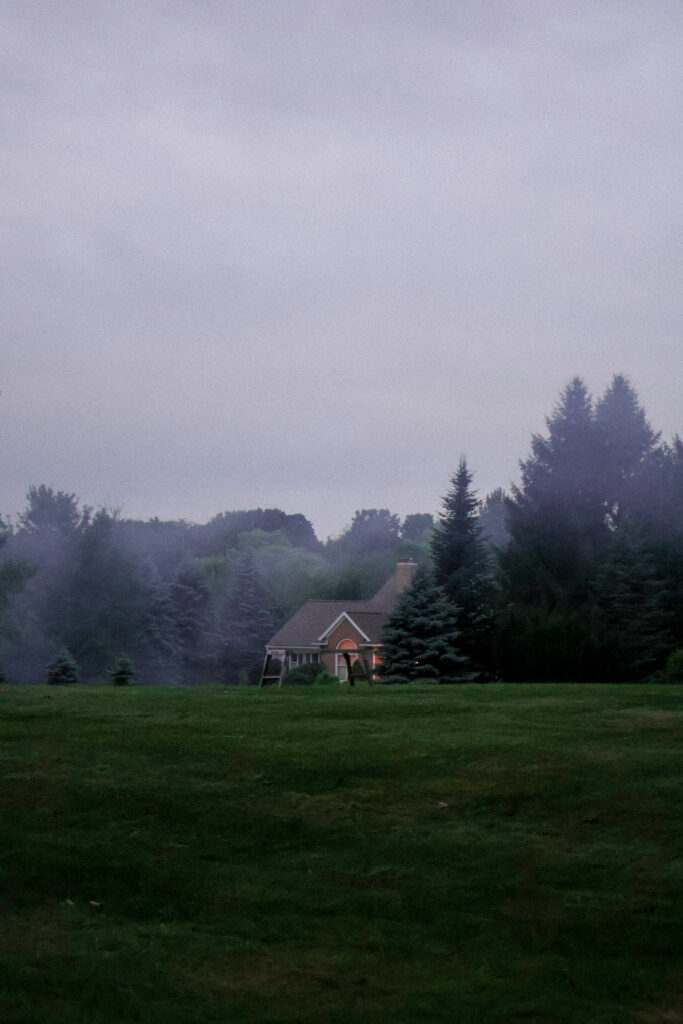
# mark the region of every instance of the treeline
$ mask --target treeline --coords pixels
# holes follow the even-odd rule
[[[683,444],[678,436],[669,444],[655,434],[631,384],[619,375],[595,403],[579,377],[568,383],[547,422],[547,434],[532,437],[531,452],[521,463],[521,484],[508,496],[495,495],[504,508],[505,537],[492,548],[486,544],[481,512],[471,488],[472,476],[463,459],[454,477],[432,540],[433,576],[423,574],[394,614],[386,634],[386,672],[397,676],[545,681],[628,681],[650,677],[669,664],[664,678],[683,677]]]
[[[386,637],[387,670],[403,677],[431,675],[457,679],[625,681],[650,677],[683,647],[683,443],[677,436],[667,443],[653,430],[630,382],[619,375],[595,402],[577,377],[564,388],[542,434],[532,437],[530,454],[521,461],[521,482],[507,494],[500,488],[479,502],[464,458],[456,469],[437,524],[427,512],[400,518],[385,509],[360,509],[342,535],[323,544],[304,515],[269,509],[223,512],[205,524],[129,520],[113,510],[83,507],[76,496],[41,485],[29,488],[26,508],[13,526],[0,522],[0,658],[5,678],[39,683],[56,655],[66,651],[85,680],[106,679],[122,657],[131,661],[138,680],[153,683],[254,683],[258,678],[266,639],[309,598],[356,599],[370,597],[390,575],[398,558],[414,558],[425,570],[394,616]]]
[[[42,485],[29,488],[26,507],[12,527],[2,524],[0,576],[0,660],[4,677],[21,682],[44,682],[47,666],[63,652],[85,680],[108,679],[121,658],[129,659],[139,682],[170,684],[251,683],[258,681],[266,640],[308,598],[348,598],[369,596],[386,580],[399,557],[411,557],[427,565],[433,518],[427,514],[410,515],[401,520],[386,509],[359,510],[341,536],[321,544],[308,520],[301,514],[289,515],[277,508],[223,512],[205,524],[131,520],[110,509],[94,510],[79,503],[77,496]]]

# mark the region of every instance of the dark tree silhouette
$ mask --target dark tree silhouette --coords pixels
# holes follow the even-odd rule
[[[461,636],[457,622],[457,611],[427,570],[422,569],[418,573],[411,588],[400,598],[383,631],[383,662],[381,673],[383,677],[399,676],[411,680],[426,678],[454,681],[467,677],[467,659],[460,648]]]
[[[492,563],[489,552],[482,538],[482,529],[479,519],[479,504],[471,486],[472,475],[463,456],[451,483],[451,488],[443,500],[443,510],[432,537],[432,549],[435,579],[456,607],[456,621],[461,634],[461,645],[470,662],[471,669],[485,677],[491,675],[494,669],[492,638],[494,595]]]

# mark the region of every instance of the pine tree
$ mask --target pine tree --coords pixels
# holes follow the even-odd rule
[[[113,685],[118,686],[127,686],[133,683],[134,674],[132,665],[129,659],[125,657],[118,657],[113,668],[108,671]]]
[[[660,571],[648,546],[646,533],[627,523],[621,527],[596,575],[593,585],[595,606],[595,627],[603,662],[602,678],[617,681],[627,681],[642,678],[663,664],[673,645],[673,639],[667,627],[668,611],[667,581]]]
[[[506,609],[499,621],[497,645],[505,675],[518,669],[512,663],[525,661],[528,678],[561,678],[565,668],[577,679],[631,679],[640,677],[660,664],[676,638],[672,610],[681,604],[680,572],[666,523],[673,450],[660,445],[627,378],[617,375],[595,406],[579,377],[569,382],[547,422],[548,436],[533,436],[531,455],[521,463],[522,481],[509,502],[508,520],[512,540],[499,554],[505,585]]]
[[[383,662],[381,671],[382,677],[399,676],[410,680],[429,678],[452,681],[466,677],[468,667],[466,658],[460,648],[461,635],[457,624],[457,612],[442,588],[436,584],[431,574],[424,569],[419,571],[411,587],[398,601],[384,628],[383,635]]]
[[[482,529],[479,519],[479,503],[471,487],[472,475],[463,456],[452,480],[452,488],[443,500],[443,510],[433,535],[431,547],[433,556],[435,581],[442,587],[457,611],[457,624],[461,634],[461,647],[470,660],[472,669],[486,675],[492,671],[491,634],[494,594],[492,567],[489,551],[482,537]]]
[[[601,463],[598,452],[592,402],[583,382],[577,376],[564,389],[559,402],[547,420],[548,436],[533,435],[531,445],[531,455],[521,463],[522,487],[515,487],[508,503],[508,523],[511,539],[501,558],[509,585],[516,598],[534,603],[541,602],[552,608],[558,606],[576,607],[587,600],[589,581],[609,538],[600,483]]]
[[[246,670],[253,679],[262,662],[265,643],[274,630],[273,618],[270,612],[268,598],[252,553],[247,551],[241,558],[237,567],[231,595],[226,607],[223,623],[225,642],[223,661],[228,682],[234,682],[238,679],[240,671]]]
[[[640,506],[646,474],[659,438],[651,428],[637,395],[627,378],[617,374],[595,407],[595,429],[598,458],[599,483],[606,518],[612,530],[618,526],[623,517]]]
[[[35,572],[35,568],[24,561],[17,561],[4,558],[0,554],[0,639],[12,634],[12,628],[8,620],[13,597],[22,590],[25,584]],[[0,549],[4,547],[9,531],[0,517]]]
[[[434,558],[437,581],[447,588],[451,577],[461,569],[472,557],[481,533],[478,516],[478,501],[471,489],[472,475],[467,466],[466,459],[461,457],[458,468],[451,481],[452,487],[443,500],[443,509],[432,539],[432,553]]]
[[[189,563],[181,566],[169,589],[169,598],[177,647],[187,681],[191,682],[202,665],[209,664],[215,652],[211,626],[210,592],[196,564]]]
[[[139,564],[124,550],[119,541],[117,517],[101,509],[80,529],[76,538],[70,563],[63,573],[59,604],[53,609],[52,634],[76,656],[86,678],[102,675],[120,651],[128,651],[137,655],[147,643],[144,627],[153,597],[141,574]]]
[[[481,537],[484,543],[491,549],[505,548],[511,538],[507,525],[507,496],[503,488],[499,487],[488,494],[480,505],[479,514],[479,523],[481,527]]]
[[[79,670],[76,661],[67,649],[64,649],[56,655],[47,667],[46,674],[46,682],[51,685],[63,685],[74,684],[79,681]]]

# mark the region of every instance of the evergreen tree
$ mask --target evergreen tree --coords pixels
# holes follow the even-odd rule
[[[117,658],[113,669],[109,670],[109,674],[113,685],[118,686],[126,686],[132,684],[134,675],[132,665],[129,659],[124,657]]]
[[[400,597],[383,630],[383,661],[381,672],[382,677],[399,676],[410,680],[429,678],[453,681],[467,677],[467,660],[460,647],[461,636],[457,622],[457,612],[442,588],[436,584],[431,574],[423,569],[418,572],[411,588]]]
[[[443,510],[433,535],[431,544],[436,582],[441,586],[457,610],[457,624],[461,634],[461,646],[469,659],[473,670],[486,674],[492,671],[491,633],[494,598],[492,567],[488,550],[482,538],[482,529],[479,519],[479,503],[471,487],[472,475],[463,456],[452,480],[452,488],[443,500]]]
[[[179,657],[186,675],[185,682],[191,682],[194,674],[203,665],[207,667],[217,652],[211,621],[211,597],[209,589],[197,565],[190,564],[181,567],[169,589],[170,612],[173,618],[175,635]]]
[[[508,520],[512,540],[500,553],[505,589],[505,612],[500,615],[497,642],[502,671],[510,679],[523,665],[526,679],[566,678],[585,679],[635,679],[661,664],[676,639],[672,611],[683,597],[681,565],[671,545],[671,530],[663,524],[676,501],[669,502],[673,450],[660,445],[629,382],[619,374],[594,407],[579,377],[568,383],[548,422],[548,437],[533,436],[531,456],[522,463],[522,483],[509,501]]]
[[[246,552],[241,558],[237,566],[231,596],[227,604],[223,621],[224,649],[223,662],[228,683],[237,683],[240,672],[247,671],[250,681],[255,681],[263,660],[264,645],[275,630],[267,594],[258,572],[252,552]]]
[[[474,556],[479,554],[477,547],[481,532],[478,501],[471,488],[472,474],[469,470],[465,458],[461,457],[458,468],[451,481],[452,487],[443,500],[443,509],[432,539],[432,550],[435,566],[435,575],[438,582],[448,588],[449,580]]]
[[[499,487],[489,493],[480,505],[479,512],[479,524],[481,528],[481,540],[491,549],[497,549],[504,548],[510,540],[510,535],[507,525],[507,497],[503,488]]]
[[[628,681],[641,678],[662,666],[673,645],[673,639],[667,627],[668,613],[667,581],[659,571],[643,531],[627,524],[622,525],[593,581],[596,646],[600,652],[602,663],[601,678],[617,681]]]
[[[591,399],[581,378],[574,378],[564,389],[559,402],[547,420],[548,436],[533,435],[531,445],[531,455],[521,463],[522,487],[515,487],[508,503],[508,523],[511,539],[501,558],[508,585],[516,600],[544,603],[549,609],[557,606],[578,607],[587,600],[589,582],[609,539],[600,484],[601,468]]]
[[[13,629],[9,619],[9,615],[13,596],[21,591],[27,581],[35,573],[35,568],[31,566],[25,561],[0,558],[0,637],[4,637],[13,633]],[[9,533],[9,529],[0,518],[0,550],[4,546]]]
[[[606,520],[612,529],[617,528],[624,516],[639,509],[643,502],[646,475],[659,438],[652,430],[636,393],[627,378],[617,374],[595,408],[595,444],[597,449],[599,485]]]
[[[168,685],[179,685],[182,681],[182,648],[178,635],[175,611],[168,584],[159,578],[154,566],[146,565],[144,575],[150,599],[140,627],[144,641],[136,655],[136,663],[140,672],[148,681]]]
[[[650,499],[648,508],[650,516],[649,522],[653,547],[653,553],[660,572],[667,580],[668,627],[677,646],[683,645],[683,441],[676,435],[671,444],[662,447],[657,490],[647,488]]]
[[[79,670],[76,661],[67,649],[64,649],[56,655],[47,667],[46,674],[46,683],[52,685],[63,685],[74,684],[79,681]]]
[[[500,677],[510,682],[595,682],[601,678],[598,666],[602,666],[593,622],[588,608],[569,609],[562,607],[551,608],[510,600],[499,612],[496,625],[496,657]]]
[[[64,574],[60,606],[53,619],[52,635],[75,653],[86,677],[101,676],[121,649],[137,653],[147,643],[144,627],[153,598],[137,563],[123,551],[118,542],[116,517],[102,508],[79,533],[71,562]]]

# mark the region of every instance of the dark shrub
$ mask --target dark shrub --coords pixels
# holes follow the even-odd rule
[[[65,649],[57,654],[47,667],[46,676],[46,682],[51,685],[67,685],[79,682],[79,670],[76,662],[72,655]]]
[[[282,685],[312,685],[316,680],[322,668],[318,662],[300,665],[291,669],[283,676]]]
[[[133,670],[132,665],[129,659],[124,657],[119,657],[116,661],[113,669],[107,670],[113,685],[120,686],[131,685],[133,681]]]
[[[316,676],[315,683],[317,685],[339,684],[340,682],[339,678],[325,669],[324,669]]]

